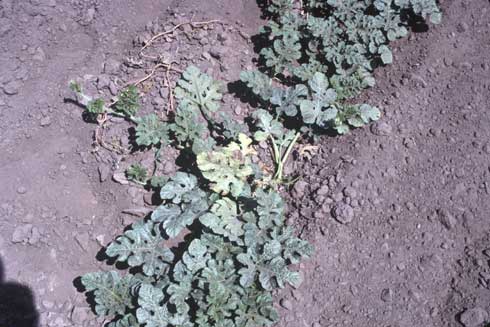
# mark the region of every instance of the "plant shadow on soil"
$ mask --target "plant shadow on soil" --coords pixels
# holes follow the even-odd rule
[[[4,282],[4,266],[0,257],[0,326],[5,327],[39,327],[39,314],[36,309],[34,297],[33,293],[28,286],[13,282]]]

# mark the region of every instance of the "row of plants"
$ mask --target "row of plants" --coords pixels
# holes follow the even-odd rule
[[[156,327],[173,326],[204,326],[233,327],[271,326],[279,318],[273,302],[273,291],[288,285],[299,287],[302,275],[292,267],[313,254],[313,248],[307,241],[297,237],[294,232],[285,222],[285,205],[281,191],[288,178],[284,174],[284,166],[298,142],[311,140],[328,130],[342,134],[380,118],[380,110],[370,104],[353,102],[363,89],[374,85],[373,71],[377,66],[391,63],[393,58],[388,42],[407,35],[409,23],[414,19],[428,18],[438,24],[441,14],[434,0],[303,0],[272,0],[266,8],[271,19],[260,33],[270,43],[260,51],[261,60],[257,70],[241,72],[241,81],[250,88],[260,106],[251,113],[252,125],[249,130],[220,108],[223,85],[193,66],[185,70],[174,92],[178,105],[171,120],[164,121],[155,113],[138,117],[139,93],[135,86],[130,86],[121,93],[116,102],[109,104],[86,95],[78,83],[71,84],[77,100],[94,120],[103,115],[121,116],[135,125],[137,145],[146,149],[161,149],[168,146],[176,147],[186,159],[186,166],[173,176],[149,176],[144,168],[134,164],[127,172],[129,178],[139,183],[159,190],[161,203],[151,215],[134,224],[105,248],[107,256],[127,265],[129,269],[125,275],[115,271],[87,273],[81,279],[86,291],[94,296],[96,314],[112,319],[111,327],[136,326]],[[267,169],[267,163],[252,161],[257,142],[265,142],[270,148],[273,169]],[[179,245],[170,248],[165,245],[172,238],[184,239]]]

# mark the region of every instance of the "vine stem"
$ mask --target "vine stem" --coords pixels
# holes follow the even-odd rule
[[[287,160],[290,155],[293,148],[301,134],[299,133],[300,132],[296,133],[293,139],[289,144],[283,156],[281,158],[281,154],[275,143],[274,138],[270,135],[269,135],[272,143],[274,155],[274,160],[277,166],[276,168],[276,172],[274,175],[273,179],[277,181],[281,181],[283,178],[283,169],[285,165]]]
[[[112,116],[124,118],[129,120],[135,124],[138,124],[137,119],[133,116],[118,112],[110,108],[110,106],[114,105],[117,101],[108,106],[104,104],[103,108],[105,113]],[[87,107],[92,100],[93,102],[93,98],[87,95],[82,92],[75,92],[76,96],[76,99],[78,103],[85,107]]]
[[[207,25],[215,23],[221,23],[221,21],[219,20],[212,20],[200,22],[193,22],[192,20],[189,22],[181,23],[175,26],[169,30],[159,33],[154,36],[144,45],[140,51],[140,55],[144,55],[143,52],[146,49],[155,41],[159,38],[161,37],[172,33],[181,27],[185,25],[198,26],[203,25]]]

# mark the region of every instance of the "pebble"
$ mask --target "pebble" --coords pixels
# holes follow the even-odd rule
[[[13,95],[18,94],[19,91],[22,86],[22,83],[19,81],[11,81],[3,86],[4,93],[8,95]]]
[[[349,186],[347,187],[343,190],[343,194],[347,197],[354,198],[356,198],[357,194],[356,190],[353,188]]]
[[[468,24],[465,22],[460,23],[457,27],[457,31],[461,33],[466,32],[468,29]]]
[[[17,188],[17,193],[19,194],[23,194],[27,193],[27,188],[23,186],[21,186]]]
[[[116,82],[111,81],[109,84],[109,89],[111,94],[115,96],[116,95],[118,94],[118,89],[116,84],[114,83]]]
[[[50,125],[51,123],[51,121],[50,117],[46,116],[46,117],[41,118],[40,122],[40,126],[45,127]]]
[[[301,198],[304,196],[308,183],[304,181],[300,181],[296,182],[293,188],[293,196],[298,197],[296,198]]]
[[[110,82],[109,76],[105,75],[101,75],[98,77],[97,84],[97,89],[100,90],[101,90],[105,88],[109,87]]]
[[[98,167],[99,177],[100,182],[102,182],[106,181],[110,173],[110,167],[107,165],[101,165]]]
[[[116,74],[119,72],[120,66],[121,65],[118,61],[113,59],[109,59],[104,65],[104,73],[109,74]]]
[[[372,125],[371,130],[372,133],[379,136],[387,136],[391,134],[392,132],[392,128],[388,123],[384,122],[379,122],[381,123],[374,124]]]
[[[350,205],[342,203],[337,205],[333,208],[332,213],[333,217],[339,222],[343,224],[348,224],[352,222],[354,218],[354,211],[352,207]]]
[[[46,55],[44,51],[41,47],[39,47],[35,50],[35,54],[33,56],[33,60],[37,61],[42,62],[46,60]]]
[[[284,298],[282,300],[281,298],[280,305],[287,310],[291,310],[293,306],[291,302],[291,301],[288,300]]]
[[[477,327],[484,323],[487,319],[488,318],[488,314],[484,309],[477,307],[474,308],[465,310],[460,316],[460,322],[466,327]]]
[[[128,185],[129,183],[124,172],[115,172],[112,177],[114,181],[122,185]]]
[[[87,320],[90,318],[90,308],[86,307],[74,307],[71,313],[70,319],[75,325],[80,326]]]
[[[381,291],[381,300],[384,302],[391,302],[393,297],[393,292],[390,288],[386,288]]]
[[[16,227],[14,231],[11,239],[12,243],[26,243],[29,239],[32,233],[33,225],[31,224],[24,224],[26,225],[21,225]]]
[[[440,209],[438,210],[437,211],[440,223],[447,229],[450,230],[456,226],[457,222],[456,218],[445,209]]]

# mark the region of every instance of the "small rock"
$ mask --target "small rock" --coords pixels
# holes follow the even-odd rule
[[[468,29],[468,24],[465,22],[460,23],[457,27],[457,31],[461,33],[466,32]]]
[[[420,76],[415,74],[412,74],[411,77],[412,81],[418,86],[422,86],[424,88],[428,87],[427,86],[427,82]]]
[[[97,89],[99,90],[103,90],[104,88],[108,88],[111,81],[107,75],[101,75],[98,77],[97,84]]]
[[[220,58],[221,60],[222,55],[221,51],[218,50],[213,48],[213,49],[210,50],[209,53],[212,57],[219,60]]]
[[[106,245],[105,239],[105,235],[104,234],[100,234],[102,235],[99,235],[95,238],[99,245],[102,247]]]
[[[293,306],[291,302],[291,301],[288,300],[284,298],[282,300],[281,298],[280,305],[287,310],[291,310]]]
[[[484,323],[487,319],[488,318],[488,314],[484,309],[477,307],[474,308],[465,310],[461,315],[460,318],[460,322],[466,327],[477,327]]]
[[[23,186],[21,186],[17,188],[17,193],[19,194],[23,194],[27,193],[27,188]]]
[[[55,304],[52,302],[47,300],[43,300],[42,303],[43,307],[49,310],[53,308]]]
[[[39,242],[41,238],[41,234],[38,228],[34,227],[33,226],[31,233],[30,237],[29,235],[28,243],[31,245],[35,245]]]
[[[124,172],[115,172],[112,177],[114,181],[120,184],[124,185],[128,185],[129,183]]]
[[[322,186],[318,189],[316,193],[318,194],[316,195],[321,197],[325,196],[329,193],[329,189],[328,185],[324,185]]]
[[[393,292],[390,288],[386,288],[382,290],[381,295],[381,300],[384,302],[392,302]]]
[[[350,205],[342,203],[337,205],[333,208],[332,213],[333,217],[339,222],[343,224],[347,224],[353,221],[354,217],[354,211],[353,209]]]
[[[293,196],[297,197],[298,198],[302,198],[308,185],[308,183],[304,181],[300,181],[296,182],[293,188]]]
[[[41,118],[40,122],[40,126],[45,127],[50,125],[51,124],[51,120],[49,116],[47,116],[42,118]]]
[[[38,47],[36,50],[34,55],[33,56],[33,60],[41,62],[45,61],[46,57],[45,53],[41,47]]]
[[[372,133],[379,136],[387,136],[391,134],[392,132],[392,128],[388,123],[384,122],[379,122],[379,123],[372,125],[371,130]]]
[[[95,16],[96,11],[95,8],[91,7],[93,8],[89,8],[86,13],[86,23],[88,23],[92,22]]]
[[[110,167],[107,165],[100,165],[98,168],[100,182],[102,182],[106,181],[110,173]]]
[[[485,249],[483,252],[484,255],[488,257],[490,257],[490,247],[489,249]]]
[[[12,243],[26,243],[31,235],[33,226],[32,224],[24,224],[26,225],[17,226],[14,231],[12,237]]]
[[[453,64],[453,60],[449,57],[445,57],[443,60],[445,65],[448,67],[452,66]]]
[[[77,326],[81,326],[87,320],[91,317],[90,314],[90,308],[86,307],[74,307],[71,313],[70,320]]]
[[[118,89],[116,84],[114,83],[116,82],[111,81],[109,84],[109,89],[111,94],[115,96],[116,95],[118,94]]]
[[[109,74],[117,74],[119,71],[121,65],[120,62],[119,62],[114,59],[109,59],[104,65],[104,73]]]
[[[344,196],[352,198],[356,198],[357,194],[357,192],[353,187],[347,186],[343,191]]]
[[[457,222],[456,218],[445,209],[440,209],[437,211],[440,222],[441,222],[446,229],[450,230],[456,226]]]
[[[22,86],[22,83],[19,81],[11,81],[3,86],[4,93],[8,95],[13,95],[18,94],[19,91]]]

